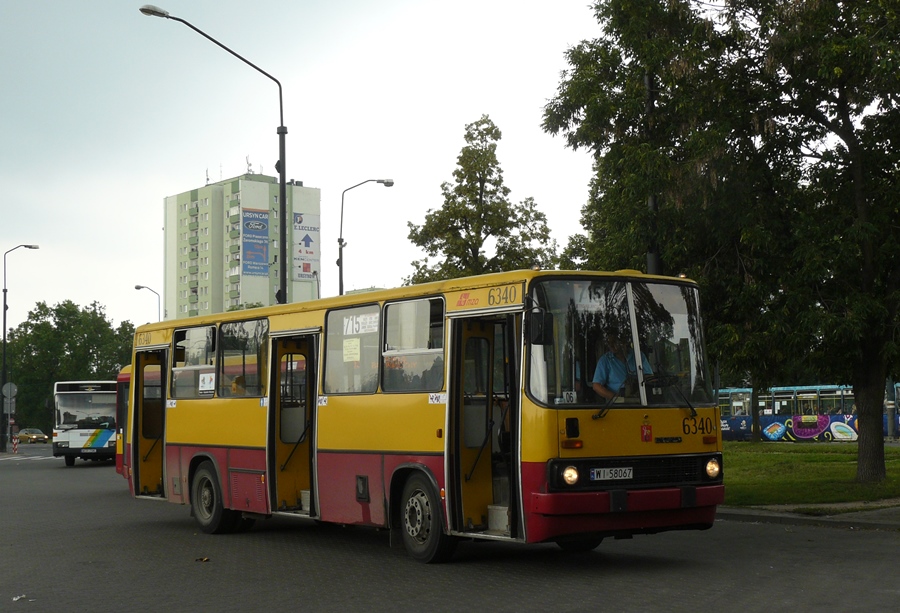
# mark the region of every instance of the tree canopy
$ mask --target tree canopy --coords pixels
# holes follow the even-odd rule
[[[516,205],[508,200],[509,190],[504,184],[502,170],[495,152],[502,133],[486,114],[477,121],[466,126],[465,143],[457,160],[453,185],[446,182],[441,186],[444,202],[440,209],[428,211],[423,225],[418,226],[408,221],[410,241],[425,251],[427,258],[412,262],[415,271],[405,282],[416,283],[539,266],[552,267],[556,261],[556,244],[551,238],[545,214],[539,211],[533,199],[528,198]],[[435,263],[429,263],[429,258],[436,258]]]
[[[58,381],[75,380],[113,380],[124,365],[130,363],[134,329],[132,322],[124,321],[116,327],[106,316],[104,307],[95,302],[87,307],[80,307],[67,300],[51,307],[40,301],[29,314],[27,320],[9,332],[7,348],[7,378],[17,385],[16,410],[18,424],[22,427],[37,427],[49,433],[52,429],[53,423],[51,408],[53,384]]]
[[[703,288],[711,353],[721,364],[724,377],[749,379],[756,386],[826,382],[853,384],[859,412],[860,448],[857,479],[876,482],[885,476],[882,433],[882,406],[885,378],[900,371],[900,212],[897,200],[900,74],[898,63],[900,14],[895,3],[741,0],[712,3],[684,0],[603,0],[593,5],[603,36],[571,47],[558,92],[545,108],[544,129],[565,136],[569,146],[593,150],[596,172],[581,220],[588,234],[564,252],[597,268],[641,267],[648,245],[658,244],[666,273],[694,276]],[[651,196],[659,203],[657,213],[646,205]]]

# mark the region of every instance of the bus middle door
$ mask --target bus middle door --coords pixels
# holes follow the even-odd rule
[[[272,390],[276,397],[270,403],[271,412],[268,451],[268,461],[270,468],[271,508],[278,511],[313,516],[313,482],[312,478],[313,452],[312,433],[317,399],[316,372],[316,358],[317,336],[309,335],[279,339],[275,341]]]

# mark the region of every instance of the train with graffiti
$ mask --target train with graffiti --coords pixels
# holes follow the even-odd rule
[[[761,439],[767,441],[856,441],[858,437],[856,405],[852,387],[839,385],[773,387],[758,394],[759,416]],[[750,440],[752,436],[752,388],[725,388],[718,391],[723,440]],[[884,422],[884,435],[900,433],[900,417],[894,407],[897,399],[900,395],[900,382],[888,388],[885,399]],[[893,429],[889,428],[889,420],[893,420]]]

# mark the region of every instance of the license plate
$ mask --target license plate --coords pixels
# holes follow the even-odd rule
[[[618,467],[616,468],[595,468],[591,469],[590,478],[594,481],[619,480],[627,480],[633,478],[633,467]]]
[[[98,451],[95,449],[90,448],[86,448],[81,451],[84,453],[95,453]]]

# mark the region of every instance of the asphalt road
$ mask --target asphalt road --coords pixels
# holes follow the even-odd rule
[[[900,600],[900,532],[783,525],[723,520],[709,531],[672,533],[606,542],[589,554],[564,553],[555,546],[462,542],[450,564],[424,566],[408,558],[403,549],[390,549],[386,531],[319,525],[309,520],[274,519],[260,522],[248,533],[212,537],[199,531],[185,506],[132,499],[111,464],[79,462],[72,468],[49,456],[49,449],[29,445],[18,456],[0,455],[0,611],[411,611],[761,611],[893,611]]]

